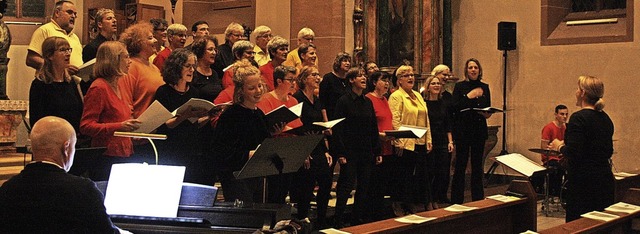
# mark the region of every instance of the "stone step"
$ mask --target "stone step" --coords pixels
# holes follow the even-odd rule
[[[25,154],[15,153],[4,153],[0,155],[0,185],[10,178],[16,175],[22,171],[24,167],[25,158]],[[26,162],[31,161],[31,155],[27,154],[26,157]]]

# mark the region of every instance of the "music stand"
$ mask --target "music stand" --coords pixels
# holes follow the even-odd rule
[[[307,136],[273,138],[268,138],[263,141],[257,149],[253,156],[246,163],[241,170],[233,173],[236,179],[243,179],[259,177],[263,177],[263,183],[264,187],[263,194],[263,202],[266,202],[266,176],[296,172],[303,165],[304,161],[318,144],[324,137],[323,135],[309,135]]]

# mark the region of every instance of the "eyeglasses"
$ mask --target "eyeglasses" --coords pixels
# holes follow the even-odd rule
[[[237,34],[233,33],[230,35],[237,37],[241,37],[244,35],[242,34]]]
[[[196,64],[184,64],[183,67],[187,69],[194,69],[195,71],[196,67]]]
[[[73,48],[58,48],[60,49],[56,49],[60,52],[65,53],[70,53],[68,54],[72,53]]]

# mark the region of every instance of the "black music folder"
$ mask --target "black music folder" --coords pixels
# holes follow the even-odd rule
[[[346,118],[342,118],[334,120],[325,122],[313,122],[310,126],[309,124],[305,125],[285,131],[287,133],[298,135],[323,134],[322,133],[323,131],[327,129],[331,129],[331,128]]]
[[[484,108],[467,108],[460,110],[460,112],[471,111],[469,110],[478,111],[492,113],[500,112],[504,112],[504,110],[498,108],[492,107],[486,107]]]
[[[283,105],[265,114],[265,120],[269,129],[277,124],[284,123],[286,124],[299,118],[301,114],[303,102],[298,104],[293,106],[289,108]]]
[[[304,161],[321,140],[325,136],[321,135],[309,135],[307,136],[273,138],[268,138],[263,141],[254,154],[247,162],[241,170],[234,172],[235,179],[242,179],[267,176],[272,175],[295,172],[303,165]]]
[[[387,136],[397,138],[421,138],[425,135],[427,131],[426,127],[415,126],[409,125],[403,125],[397,130],[386,130],[384,131],[386,135]]]

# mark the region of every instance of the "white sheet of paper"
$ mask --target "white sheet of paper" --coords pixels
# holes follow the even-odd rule
[[[519,233],[522,234],[537,234],[539,233],[529,230],[528,230],[524,232]]]
[[[327,128],[331,128],[337,124],[338,123],[345,119],[346,118],[339,118],[341,119],[337,119],[325,122],[313,122],[314,126],[315,125],[321,126]]]
[[[351,234],[348,232],[340,231],[340,230],[333,228],[330,228],[326,229],[320,230],[321,233],[332,234]]]
[[[618,203],[612,205],[604,209],[607,211],[617,212],[626,213],[630,214],[633,213],[640,211],[640,206],[635,205],[622,202],[618,202]]]
[[[421,138],[426,134],[427,130],[426,128],[420,128],[411,126],[407,126],[403,125],[398,128],[398,130],[409,130],[419,138]]]
[[[499,162],[526,176],[528,177],[532,176],[534,172],[539,171],[547,169],[524,156],[520,154],[516,153],[510,154],[496,157],[495,159]]]
[[[177,217],[178,209],[185,170],[185,166],[146,165],[148,164],[126,163],[128,164],[114,164],[112,167],[110,177],[107,188],[104,203],[108,214],[144,216],[163,217]]]
[[[462,205],[456,204],[450,206],[445,208],[444,210],[452,212],[464,212],[474,210],[479,208],[476,207],[470,207]]]
[[[141,123],[140,128],[132,132],[145,133],[150,133],[157,128],[163,124],[168,120],[174,116],[160,103],[156,99],[138,118]]]
[[[291,111],[299,117],[300,117],[302,112],[303,102],[301,102],[289,108]]]
[[[486,198],[499,201],[506,203],[506,202],[510,202],[520,200],[520,198],[512,196],[507,196],[499,194],[494,195],[490,196],[489,196]]]
[[[620,217],[621,216],[606,213],[597,211],[591,211],[593,212],[586,213],[581,215],[581,217],[592,219],[599,220],[607,222]]]
[[[613,176],[620,177],[631,177],[636,176],[639,174],[635,174],[624,172],[617,172],[613,174],[615,175]]]
[[[402,217],[394,219],[396,221],[401,223],[414,224],[418,224],[422,223],[436,219],[436,217],[424,217],[413,214],[411,215],[409,215]]]

